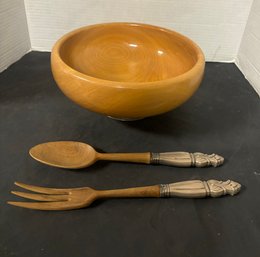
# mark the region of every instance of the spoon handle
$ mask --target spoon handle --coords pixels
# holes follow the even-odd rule
[[[151,160],[151,153],[149,152],[145,152],[147,153],[98,153],[97,155],[97,159],[102,160],[117,161],[124,162],[128,162],[141,163],[150,164]]]
[[[210,154],[210,155],[198,152],[193,153],[185,152],[167,152],[163,153],[151,153],[151,164],[159,164],[172,166],[181,167],[205,167],[212,166],[216,167],[222,165],[224,161],[223,157],[216,154]]]
[[[210,154],[210,155],[198,152],[194,153],[184,152],[176,152],[154,153],[147,152],[145,153],[98,153],[97,158],[100,160],[108,160],[113,161],[130,162],[150,164],[159,164],[171,166],[182,167],[205,167],[212,166],[216,167],[221,165],[224,161],[223,157],[216,154]]]
[[[241,188],[240,184],[231,180],[224,181],[212,180],[205,181],[197,180],[189,180],[175,183],[150,186],[142,187],[130,188],[110,190],[102,190],[98,191],[98,198],[117,198],[140,197],[169,197],[192,198],[218,197],[226,195],[234,195],[238,193]]]

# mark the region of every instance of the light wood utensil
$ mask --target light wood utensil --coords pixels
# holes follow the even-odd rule
[[[57,84],[64,94],[75,103],[92,111],[121,120],[134,120],[167,112],[183,104],[195,93],[201,82],[204,73],[205,61],[203,52],[196,44],[186,37],[171,30],[146,24],[130,23],[117,23],[96,24],[77,29],[65,35],[57,41],[52,49],[51,58],[51,65],[53,76]]]
[[[205,181],[197,180],[190,180],[181,182],[141,187],[130,188],[109,190],[96,190],[89,187],[60,189],[40,187],[15,182],[16,185],[23,188],[36,193],[31,193],[12,191],[13,194],[29,199],[40,201],[43,202],[8,202],[8,204],[31,209],[46,210],[67,210],[83,208],[89,206],[94,201],[101,198],[103,199],[110,198],[130,198],[157,197],[155,198],[164,197],[200,198],[209,197],[219,197],[225,195],[235,195],[242,189],[240,184],[231,180],[224,181],[212,180]]]
[[[31,157],[38,161],[48,165],[62,168],[75,169],[85,168],[95,163],[96,161],[103,160],[126,162],[131,162],[149,164],[159,164],[180,167],[203,167],[212,166],[216,167],[220,165],[224,162],[224,158],[216,154],[211,154],[180,152],[152,153],[148,152],[144,153],[99,153],[91,146],[85,143],[70,141],[59,141],[55,142],[50,142],[37,145],[30,149],[29,154],[30,152]]]

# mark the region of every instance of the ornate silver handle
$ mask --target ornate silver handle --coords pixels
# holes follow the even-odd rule
[[[198,152],[194,153],[184,152],[166,152],[164,153],[151,153],[151,158],[150,163],[153,164],[160,164],[172,166],[183,167],[205,167],[212,166],[216,167],[222,165],[225,159],[221,156],[216,154],[210,154],[210,155]]]
[[[241,188],[240,184],[231,180],[224,181],[212,180],[205,181],[197,180],[191,180],[185,181],[175,183],[167,184],[160,184],[160,197],[172,197],[195,198],[216,197],[227,195],[234,195],[239,192]]]

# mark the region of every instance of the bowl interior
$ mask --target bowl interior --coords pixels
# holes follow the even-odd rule
[[[60,48],[60,56],[67,65],[76,70],[89,76],[105,80],[123,82],[149,82],[167,79],[177,76],[186,72],[192,68],[197,61],[197,49],[191,41],[177,33],[151,26],[146,25],[134,24],[115,23],[113,24],[105,24],[98,26],[94,26],[86,27],[71,34],[62,41]]]

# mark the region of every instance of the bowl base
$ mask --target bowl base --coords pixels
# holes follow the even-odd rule
[[[138,118],[119,118],[110,116],[106,116],[108,117],[115,120],[124,121],[134,121],[144,119],[144,117]]]

